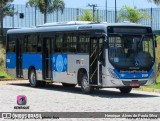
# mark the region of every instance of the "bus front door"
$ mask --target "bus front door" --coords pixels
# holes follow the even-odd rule
[[[89,75],[90,80],[90,84],[97,85],[101,84],[102,82],[101,74],[102,72],[102,67],[100,59],[102,53],[101,49],[102,43],[101,39],[97,37],[94,37],[90,38],[90,57],[89,61],[90,60],[89,70],[90,74],[89,72],[90,76]]]
[[[22,47],[23,39],[24,38],[17,38],[16,45],[16,68],[17,78],[19,78],[23,77],[22,63],[22,53],[23,45]]]
[[[44,38],[43,41],[43,77],[45,80],[49,79],[47,80],[51,80],[51,76],[52,78],[51,73],[52,75],[51,70],[51,46],[52,48],[51,44],[52,46],[51,41],[52,43],[51,38]]]

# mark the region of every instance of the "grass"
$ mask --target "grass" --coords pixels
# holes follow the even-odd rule
[[[0,77],[4,78],[5,79],[12,79],[13,77],[9,75],[5,72],[0,72]]]
[[[149,88],[160,89],[160,83],[152,86],[144,86],[144,88]]]
[[[0,66],[0,80],[1,78],[4,79],[12,79],[13,77],[12,76],[7,74],[6,71],[6,69],[4,65],[6,64],[4,64]]]
[[[0,78],[4,79],[3,78],[9,79],[14,78],[6,73],[5,62],[5,50],[2,44],[0,42]]]

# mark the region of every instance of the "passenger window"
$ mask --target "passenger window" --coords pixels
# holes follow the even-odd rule
[[[63,37],[62,33],[58,33],[60,34],[56,34],[56,38],[55,47],[55,52],[61,52],[62,48],[62,43]]]
[[[89,51],[89,40],[90,36],[89,33],[80,33],[79,36],[78,48],[78,52],[81,53],[88,53]]]
[[[8,42],[8,52],[15,52],[16,50],[16,38],[13,38],[9,37]]]
[[[41,52],[42,48],[42,45],[41,40],[39,40],[37,35],[35,33],[34,35],[30,35],[25,37],[24,42],[24,52],[27,52],[32,53],[30,52],[34,53],[37,52]]]
[[[77,39],[76,34],[72,33],[67,33],[64,35],[63,48],[63,52],[75,53],[77,49]]]

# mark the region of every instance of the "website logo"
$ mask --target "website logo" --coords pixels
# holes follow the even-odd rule
[[[26,106],[27,102],[27,97],[24,95],[18,95],[17,98],[17,105],[19,106],[14,106],[14,109],[29,109],[30,107],[31,106]]]
[[[24,95],[21,95],[17,96],[17,104],[20,105],[26,105],[27,101],[27,97]]]

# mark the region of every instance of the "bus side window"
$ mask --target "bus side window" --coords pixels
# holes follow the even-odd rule
[[[63,34],[62,33],[58,33],[57,35],[56,33],[56,37],[55,48],[55,52],[61,52],[62,50],[62,46]]]
[[[8,47],[7,51],[10,52],[15,52],[16,50],[16,38],[9,37],[8,42]]]
[[[27,46],[28,40],[26,35],[23,42],[24,46],[22,47],[24,47],[23,51],[25,52],[29,51],[28,50]]]
[[[25,52],[32,52],[32,36],[30,35],[28,36],[27,47],[27,51]]]
[[[90,38],[89,34],[85,32],[86,33],[80,33],[79,36],[78,48],[78,52],[81,53],[88,53],[89,51],[89,38]]]
[[[37,52],[41,52],[42,50],[42,42],[39,36],[37,38]]]
[[[24,52],[33,53],[37,52],[41,52],[42,44],[41,46],[41,41],[38,41],[38,38],[36,34],[34,34],[32,35],[26,36],[24,40]]]
[[[68,52],[71,53],[75,53],[77,49],[77,38],[75,33],[66,33],[64,37],[63,46],[63,52],[67,52],[66,53]]]

